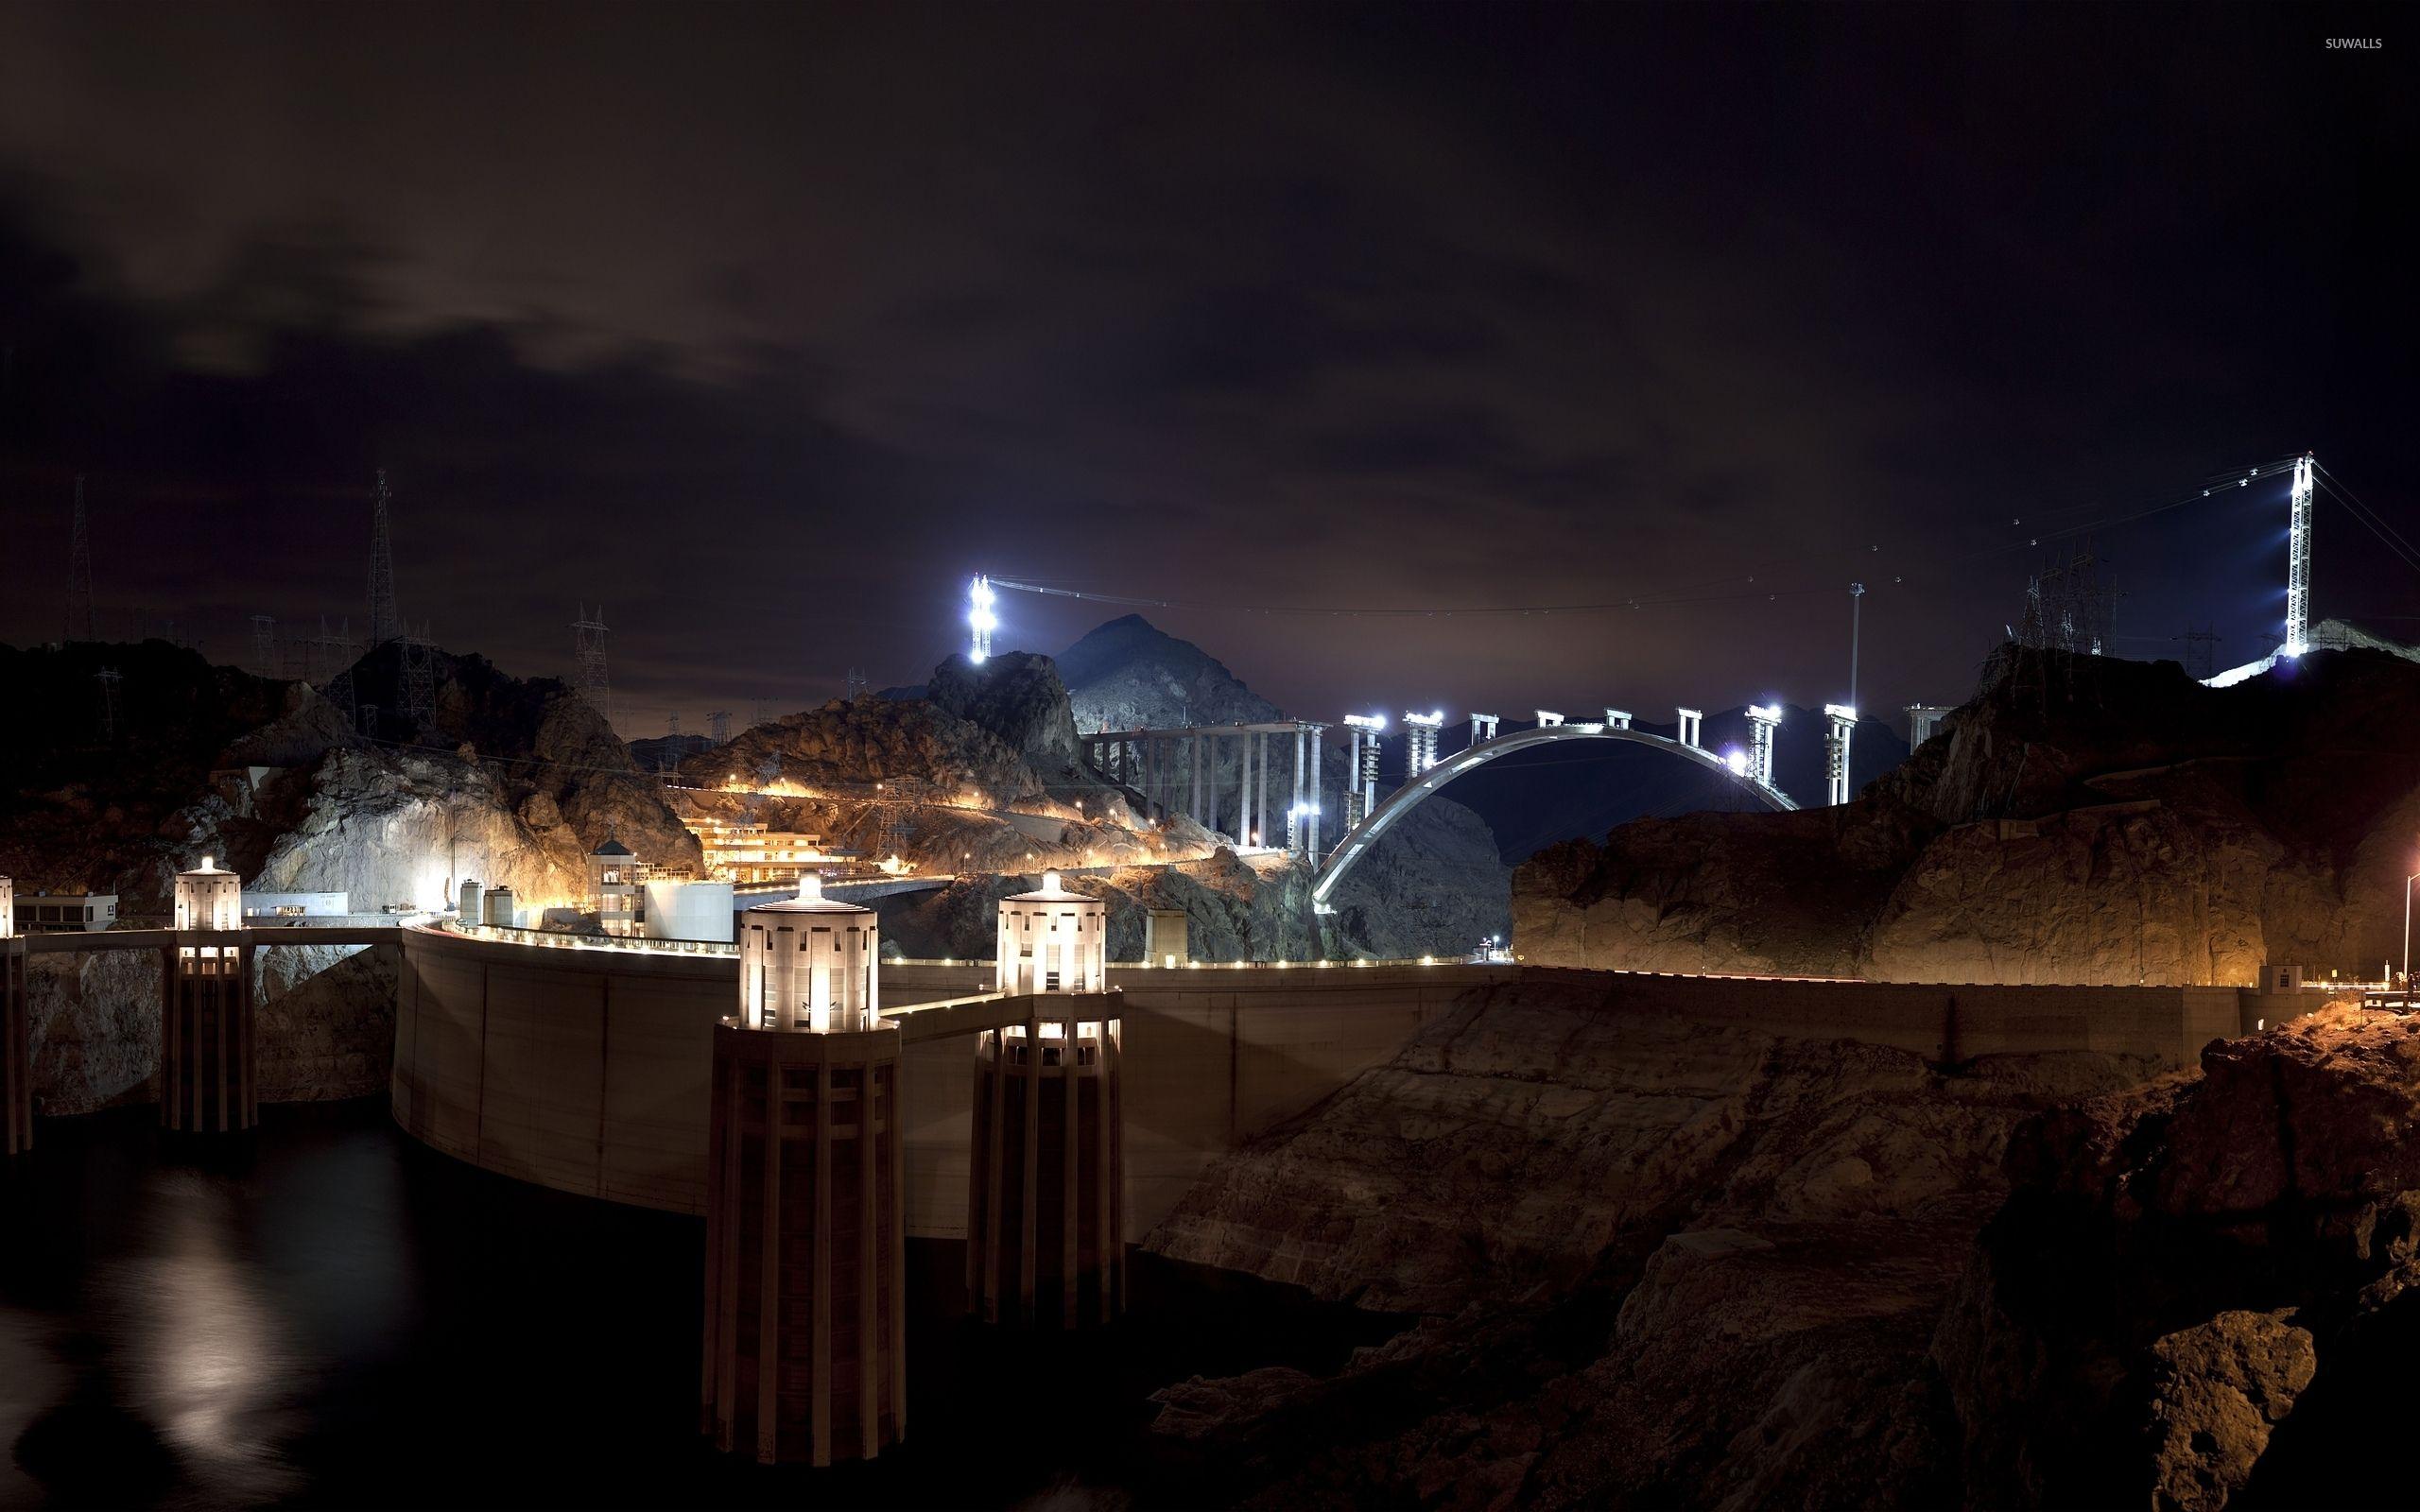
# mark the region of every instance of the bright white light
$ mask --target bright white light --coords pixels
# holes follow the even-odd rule
[[[986,576],[977,576],[970,583],[968,622],[971,633],[968,656],[972,663],[980,664],[986,662],[992,648],[992,634],[999,623],[992,609],[995,597]]]
[[[1744,775],[1748,765],[1748,756],[1744,751],[1735,747],[1728,749],[1723,756],[1724,764],[1734,775]]]

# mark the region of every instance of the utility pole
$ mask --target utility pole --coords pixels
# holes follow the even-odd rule
[[[1848,707],[1854,709],[1857,704],[1861,599],[1866,590],[1861,582],[1852,582],[1849,590],[1852,599],[1852,660]]]

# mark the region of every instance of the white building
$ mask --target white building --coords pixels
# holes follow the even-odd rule
[[[735,905],[732,883],[650,877],[644,885],[644,907],[641,933],[649,939],[731,943],[733,936]]]
[[[174,884],[174,928],[178,930],[233,930],[244,927],[241,880],[234,872],[215,867],[215,858],[205,855],[198,868],[179,873]]]
[[[821,877],[803,875],[797,897],[751,907],[742,918],[740,958],[741,1023],[748,1028],[825,1033],[847,1033],[870,1029],[879,1023],[877,917],[873,910],[822,896]]]
[[[1039,890],[1004,899],[1000,903],[995,955],[997,990],[1015,996],[1043,992],[1104,992],[1106,905],[1098,899],[1063,889],[1058,871],[1048,871]]]

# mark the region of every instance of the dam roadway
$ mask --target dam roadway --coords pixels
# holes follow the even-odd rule
[[[1975,986],[1664,975],[1443,962],[1108,966],[1108,988],[1119,997],[1127,1094],[1128,1239],[1137,1241],[1167,1215],[1212,1160],[1316,1105],[1482,989],[1524,981],[1603,993],[1607,1011],[1682,1016],[1724,1030],[1876,1043],[1944,1062],[2002,1053],[2083,1050],[2142,1057],[2158,1066],[2190,1065],[2204,1043],[2316,1005],[2320,997],[2279,1000],[2237,988]],[[696,1214],[704,1211],[711,1027],[735,1005],[736,963],[731,954],[544,945],[408,925],[402,932],[391,1110],[398,1125],[428,1145],[483,1168],[575,1194]],[[882,1006],[906,1040],[908,1232],[918,1238],[964,1238],[975,1030],[1012,1010],[995,997],[990,961],[892,961],[881,964]]]

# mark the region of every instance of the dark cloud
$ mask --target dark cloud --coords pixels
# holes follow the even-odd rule
[[[360,614],[362,509],[372,469],[393,472],[406,612],[519,670],[562,670],[573,605],[605,600],[631,733],[766,694],[788,705],[835,691],[849,665],[908,682],[954,643],[958,588],[973,570],[1067,579],[1198,607],[1151,611],[1288,705],[1727,702],[1779,694],[1809,706],[1844,694],[1849,578],[1864,578],[1868,702],[1954,696],[2019,598],[2031,515],[2117,513],[2209,472],[2310,447],[2408,522],[2413,315],[2398,204],[2412,175],[2413,98],[2394,56],[2324,52],[2345,15],[2243,9],[640,7],[26,7],[0,11],[0,339],[12,352],[0,437],[0,638],[39,639],[56,625],[68,478],[92,473],[107,605],[200,627],[232,654],[247,615]],[[2136,652],[2207,618],[2244,654],[2273,614],[2283,507],[2262,490],[2108,534]],[[2323,512],[2320,608],[2397,613],[2412,584]],[[1240,613],[1216,604],[1430,607],[1622,601],[1700,599],[1610,616],[1362,618]],[[1011,640],[1054,649],[1113,610],[1012,598]]]

